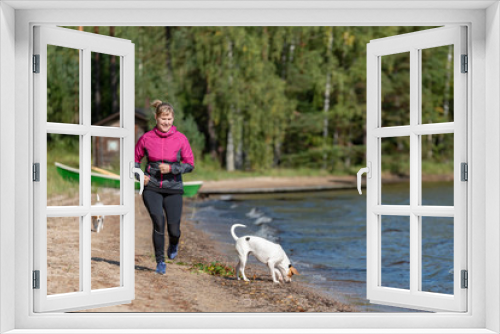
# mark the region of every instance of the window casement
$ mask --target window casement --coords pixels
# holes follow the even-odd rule
[[[176,328],[189,328],[200,332],[211,328],[213,332],[222,332],[220,328],[267,328],[269,333],[287,327],[298,329],[327,329],[356,327],[364,332],[377,332],[377,328],[385,328],[384,332],[409,332],[404,328],[420,328],[423,333],[429,328],[449,328],[474,333],[489,333],[486,327],[496,330],[498,319],[486,314],[484,300],[495,309],[498,303],[497,298],[486,293],[484,288],[494,286],[485,276],[485,253],[499,237],[484,232],[492,230],[484,219],[484,206],[480,203],[486,201],[484,176],[479,167],[474,168],[474,153],[480,163],[484,161],[481,143],[485,142],[484,127],[486,123],[483,112],[485,93],[489,101],[494,94],[486,90],[485,83],[488,77],[493,87],[499,88],[498,79],[491,73],[483,72],[485,61],[491,64],[498,62],[498,55],[490,55],[484,59],[485,39],[488,46],[498,47],[500,43],[490,36],[491,32],[483,30],[485,20],[500,27],[498,15],[498,7],[488,11],[483,7],[475,10],[459,9],[379,10],[374,17],[374,10],[311,9],[315,13],[313,25],[355,25],[362,21],[364,25],[397,25],[403,22],[408,25],[464,25],[468,27],[469,42],[467,48],[469,59],[469,73],[476,74],[466,76],[469,89],[465,102],[469,108],[466,124],[469,153],[469,181],[466,192],[470,199],[465,209],[468,220],[466,245],[469,252],[466,267],[469,271],[469,289],[465,289],[467,312],[459,312],[428,314],[419,313],[409,314],[279,314],[273,315],[209,314],[103,314],[35,313],[31,276],[34,265],[30,255],[34,253],[32,237],[34,213],[26,208],[34,205],[32,198],[25,199],[26,194],[34,194],[34,185],[29,180],[20,180],[16,186],[15,269],[16,280],[15,327],[17,333],[34,332],[40,328],[73,330],[87,328],[91,330],[119,328],[124,329],[141,328],[142,333],[148,328],[174,332]],[[33,29],[34,25],[188,25],[194,22],[198,25],[224,25],[239,20],[249,25],[269,25],[269,16],[261,16],[262,10],[250,11],[231,9],[218,11],[222,16],[208,22],[205,9],[180,10],[175,8],[142,11],[121,9],[106,11],[107,15],[98,15],[100,11],[91,7],[85,10],[73,9],[62,11],[17,10],[15,23],[17,91],[15,101],[16,121],[11,124],[16,127],[16,152],[27,152],[15,156],[19,174],[31,175],[33,148],[33,137],[20,134],[25,125],[16,120],[28,120],[30,134],[34,132],[31,69],[25,64],[31,64]],[[280,10],[265,10],[276,19],[275,25],[309,25],[312,19],[304,16],[300,10],[289,9],[285,20]],[[167,22],[169,17],[177,20]],[[476,116],[474,123],[469,120]],[[489,264],[495,264],[490,260],[486,259]]]
[[[467,90],[467,73],[462,67],[462,55],[466,55],[466,27],[455,26],[434,29],[371,41],[368,46],[367,57],[367,163],[371,167],[367,184],[367,298],[372,302],[431,310],[466,311],[467,290],[462,285],[462,273],[467,270],[467,221],[467,182],[462,182],[461,171],[462,163],[467,163],[466,126]],[[423,201],[422,186],[422,145],[426,136],[446,134],[453,136],[454,175],[453,206],[438,205]],[[439,47],[445,47],[454,52],[449,58],[453,60],[450,70],[454,72],[453,112],[453,122],[431,123],[429,117],[423,117],[422,106],[428,96],[424,96],[422,87],[423,77],[429,68],[423,65],[423,53]],[[423,223],[437,225],[436,232],[445,227],[445,222],[434,217],[450,218],[453,229],[453,268],[452,291],[448,294],[425,291],[423,285]],[[405,53],[409,55],[409,90],[409,110],[404,110],[400,126],[391,126],[383,101],[385,92],[382,75],[382,63],[386,57]],[[382,263],[384,244],[382,235],[384,220],[397,219],[399,228],[409,228],[409,272],[401,274],[409,277],[409,284],[403,288],[384,284]],[[409,195],[404,204],[397,204],[385,198],[382,185],[382,161],[386,152],[382,149],[382,141],[391,140],[405,140],[409,145]]]
[[[37,275],[37,286],[34,290],[34,312],[68,311],[129,302],[134,298],[134,226],[135,222],[134,209],[134,174],[128,171],[134,166],[133,154],[134,146],[134,46],[130,41],[56,27],[36,26],[34,30],[34,94],[34,163],[38,168],[38,181],[34,183],[34,275]],[[49,70],[47,52],[49,46],[74,50],[79,66],[79,73],[73,73],[79,87],[76,98],[79,106],[76,124],[55,122],[47,117],[48,95],[47,83],[51,75]],[[79,181],[78,202],[68,206],[60,205],[50,205],[47,201],[47,141],[53,134],[71,137],[78,143],[79,157]],[[92,52],[120,57],[120,114],[120,125],[116,127],[96,126],[92,120],[91,65]],[[91,284],[92,270],[91,265],[92,247],[91,226],[93,217],[114,216],[118,218],[117,248],[120,271],[119,283],[115,287],[104,289],[93,289]],[[48,290],[48,236],[47,229],[48,224],[73,225],[79,231],[78,246],[72,255],[73,269],[80,271],[76,278],[76,291],[61,293]],[[119,140],[121,150],[118,155],[120,172],[120,202],[115,205],[92,205],[91,173],[92,159],[91,152],[93,140],[103,137]],[[67,243],[58,246],[67,248]]]

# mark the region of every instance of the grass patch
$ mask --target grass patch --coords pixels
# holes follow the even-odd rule
[[[438,163],[434,162],[422,161],[422,174],[425,175],[453,175],[454,164],[452,159],[450,161]]]
[[[219,263],[221,262],[215,261],[217,262],[212,262],[209,264],[197,263],[192,265],[191,270],[197,272],[202,272],[206,273],[210,275],[225,277],[230,277],[235,275],[235,271],[234,268],[225,264]]]

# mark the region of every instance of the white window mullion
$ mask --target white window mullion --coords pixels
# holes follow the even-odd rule
[[[107,137],[122,138],[127,136],[131,132],[126,129],[121,128],[117,127],[92,126],[91,126],[89,130],[93,137],[94,136],[103,137]]]
[[[85,48],[82,53],[83,53],[82,65],[83,71],[81,100],[82,104],[81,103],[82,114],[81,123],[87,131],[80,137],[82,138],[80,172],[80,187],[82,192],[81,197],[83,200],[82,206],[86,207],[90,207],[91,203],[91,144],[91,136],[89,131],[88,131],[91,124],[91,110],[92,106],[91,93],[91,52],[89,48]]]
[[[80,136],[81,140],[80,159],[80,192],[81,204],[86,211],[82,219],[82,224],[83,230],[81,236],[80,252],[82,253],[81,258],[83,290],[85,294],[91,294],[91,216],[89,211],[91,204],[91,136],[89,130],[91,122],[91,54],[90,48],[85,48],[82,52],[81,68],[83,68],[81,91],[81,124],[86,131]]]
[[[80,216],[79,219],[79,246],[80,244],[79,253],[79,292],[83,292],[85,288],[86,288],[84,283],[85,281],[84,276],[87,271],[84,267],[84,260],[85,256],[83,247],[85,239],[84,238],[84,216]]]
[[[129,131],[125,129],[116,127],[90,126],[81,125],[77,124],[69,124],[55,123],[47,122],[47,132],[50,133],[70,135],[83,135],[89,133],[93,136],[108,137],[120,138],[125,137],[129,134]]]
[[[90,94],[90,81],[89,81],[90,57],[88,48],[81,51],[80,70],[81,74],[80,87],[80,128],[84,131],[80,135],[80,164],[79,168],[80,182],[80,204],[85,212],[81,218],[80,253],[81,274],[80,279],[83,293],[90,294],[91,288],[91,237],[90,233],[91,219],[88,210],[91,204],[87,195],[91,188],[90,173],[86,168],[89,161],[89,142],[88,127],[90,123],[89,117],[91,105]]]
[[[374,290],[375,290],[382,286],[382,217],[381,215],[377,215],[375,220],[373,220],[377,222],[377,233],[376,250],[373,255],[376,255],[377,261],[377,270],[373,273],[377,275],[376,281],[376,285],[372,285]]]
[[[418,292],[420,281],[421,262],[420,249],[420,217],[416,215],[412,212],[410,216],[410,290],[412,294]],[[418,125],[420,110],[420,78],[419,53],[418,49],[414,48],[410,50],[410,126],[412,129]],[[414,208],[420,204],[420,174],[419,137],[412,131],[410,134],[410,207]]]
[[[47,217],[82,217],[88,213],[92,215],[101,215],[105,216],[118,215],[122,215],[130,213],[130,209],[122,205],[105,205],[103,206],[95,205],[90,207],[76,206],[53,206],[47,207],[46,212]]]
[[[381,80],[379,70],[381,62],[380,58],[372,52],[372,48],[369,43],[367,50],[367,153],[367,164],[371,161],[372,177],[367,179],[367,189],[373,189],[367,192],[367,286],[367,299],[374,299],[373,293],[379,285],[381,276],[380,271],[381,266],[379,261],[381,260],[379,239],[380,233],[380,215],[376,214],[372,209],[380,205],[380,180],[377,176],[380,172],[380,139],[373,134],[380,124],[380,84]]]
[[[47,125],[47,132],[50,133],[56,134],[73,135],[83,135],[88,132],[88,130],[85,126],[78,124],[72,124],[56,123],[48,122]]]
[[[410,136],[410,134],[425,135],[443,134],[454,133],[455,126],[453,122],[448,122],[444,123],[438,123],[418,125],[406,126],[401,126],[387,127],[374,129],[373,135],[380,138],[393,137],[397,137]]]
[[[135,59],[133,52],[125,56],[121,57],[121,67],[120,84],[123,89],[123,94],[120,94],[122,100],[120,104],[120,115],[121,125],[129,134],[122,139],[122,158],[124,163],[121,166],[121,191],[122,205],[130,209],[129,213],[121,217],[122,236],[121,251],[123,264],[121,268],[122,286],[127,287],[129,295],[133,298],[135,294],[135,279],[134,275],[135,271],[134,255],[135,249],[135,239],[134,235],[135,231],[135,189],[135,177],[131,177],[129,168],[134,165],[135,129],[135,101],[134,86],[124,84],[127,82],[135,82],[135,74],[133,70],[126,69],[134,69]]]
[[[412,132],[419,135],[424,135],[443,134],[454,133],[454,131],[455,127],[453,122],[447,122],[443,123],[437,123],[418,125],[412,127]]]
[[[415,208],[412,208],[412,212],[420,216],[437,217],[450,217],[450,218],[455,216],[455,211],[454,206],[419,206]]]
[[[412,215],[416,217],[417,223],[417,237],[418,241],[417,250],[416,249],[418,256],[417,262],[418,261],[417,275],[416,279],[417,283],[416,290],[411,292],[414,293],[420,293],[422,290],[422,275],[423,271],[422,256],[422,216],[421,216],[414,214]]]
[[[388,215],[405,216],[409,216],[411,213],[411,207],[408,205],[378,205],[372,208],[372,212],[373,212],[379,215]]]
[[[425,206],[411,207],[408,205],[378,205],[371,208],[372,212],[379,215],[408,216],[411,214],[415,214],[419,216],[440,217],[454,217],[454,212],[455,210],[453,206]]]
[[[412,130],[411,126],[395,126],[391,127],[377,128],[373,130],[373,135],[380,138],[393,137],[398,137],[409,136],[412,131]]]
[[[121,287],[126,286],[126,279],[127,281],[126,272],[127,272],[123,267],[127,265],[128,260],[126,254],[127,250],[125,246],[126,242],[125,240],[126,236],[125,234],[126,228],[125,224],[126,220],[123,215],[121,216],[120,217],[120,265],[120,285]]]
[[[105,216],[118,215],[123,215],[129,213],[130,213],[130,209],[123,205],[106,205],[102,206],[96,205],[95,206],[91,206],[90,211],[91,215],[101,215]]]
[[[85,73],[84,50],[78,47],[79,51],[79,60],[80,58],[79,67],[79,92],[84,92],[84,77]],[[83,124],[84,113],[84,109],[83,107],[85,103],[84,102],[84,95],[81,93],[79,95],[79,125]],[[46,124],[49,126],[50,122]],[[66,124],[69,125],[71,124]]]
[[[455,210],[454,229],[454,250],[455,254],[454,269],[455,283],[454,287],[455,295],[465,301],[467,297],[468,290],[461,288],[461,270],[468,270],[467,247],[467,204],[467,188],[468,182],[461,181],[461,163],[468,163],[467,146],[467,117],[455,117],[455,129],[454,144],[455,148],[454,161],[454,170],[455,168],[454,181],[455,192],[454,199]],[[454,93],[455,96],[464,96],[463,101],[455,98],[454,104],[455,114],[467,115],[467,75],[461,72],[460,62],[456,61],[454,65],[454,74],[455,78]],[[461,27],[460,34],[457,38],[458,42],[454,50],[454,58],[459,60],[462,54],[467,54],[467,46],[465,42],[467,32],[465,27]],[[472,175],[469,165],[469,175]],[[469,73],[471,70],[471,65],[469,65]]]
[[[86,214],[86,215],[82,217],[82,227],[83,231],[81,235],[81,242],[80,246],[81,258],[81,283],[83,287],[82,291],[86,294],[90,294],[91,290],[91,232],[91,218],[90,214]]]

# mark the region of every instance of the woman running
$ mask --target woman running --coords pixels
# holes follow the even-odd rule
[[[165,225],[164,210],[166,214],[169,243],[167,253],[168,259],[173,259],[177,256],[180,236],[181,234],[180,227],[183,199],[182,201],[183,187],[182,174],[191,172],[194,168],[194,157],[188,140],[185,135],[177,131],[174,125],[174,111],[173,106],[156,99],[152,104],[155,109],[156,128],[146,133],[138,140],[135,149],[135,166],[139,168],[144,155],[147,159],[144,182],[143,201],[151,217],[153,225],[153,241],[157,265],[156,273],[165,274],[167,265],[164,261],[165,241]]]

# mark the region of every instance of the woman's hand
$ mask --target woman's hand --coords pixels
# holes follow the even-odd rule
[[[146,175],[144,177],[144,186],[146,186],[148,184],[150,180],[150,176]]]
[[[161,163],[159,166],[161,174],[167,174],[171,172],[171,166],[168,164]]]

